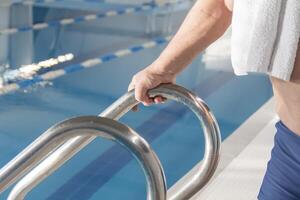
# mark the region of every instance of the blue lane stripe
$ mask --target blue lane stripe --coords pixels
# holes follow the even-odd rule
[[[119,10],[117,11],[118,15],[121,15],[125,13],[125,10]]]
[[[42,28],[36,28],[38,24],[28,27],[23,27],[15,28],[19,31],[15,32],[10,32],[11,29],[8,29],[0,30],[0,35],[5,34],[14,34],[20,32],[31,31],[36,30],[40,30],[44,28],[63,26],[73,24],[90,21],[92,19],[86,19],[85,16],[79,16],[81,17],[77,17],[73,18],[75,22],[65,24],[61,23],[64,19],[59,20],[55,20],[48,22],[44,22],[49,26],[46,26]],[[132,7],[127,7],[115,10],[111,10],[116,12],[116,15],[122,15],[127,14],[127,9],[130,8],[134,11],[133,13],[138,13],[144,11],[159,8],[168,7],[172,5],[184,3],[184,1],[180,1],[172,3],[168,3],[161,5],[153,4],[147,5],[149,4],[141,4],[140,6]],[[96,18],[92,20],[95,20],[102,18],[109,17],[110,17],[107,13],[112,11],[108,11],[108,12],[98,14]],[[33,3],[41,3],[45,1],[43,0],[39,1],[33,1]],[[130,14],[132,14],[132,13],[131,11]],[[22,2],[17,2],[20,3]]]
[[[129,49],[133,52],[137,52],[142,50],[145,48],[142,46],[136,46]]]
[[[103,13],[99,13],[98,15],[97,13],[97,18],[103,18],[107,16]]]
[[[80,200],[85,199],[89,199],[118,172],[133,159],[130,155],[126,153],[120,145],[113,145],[113,146],[80,171],[70,179],[56,191],[49,196],[46,200],[52,200],[58,198],[64,197],[64,199]],[[184,116],[188,109],[185,107],[172,104],[167,108],[163,109],[158,112],[136,129],[148,142],[151,143],[166,132],[170,127]],[[206,98],[227,82],[228,82],[235,76],[231,73],[222,72],[207,80],[203,81],[205,84],[201,83],[195,88],[195,92],[199,94],[204,99]],[[156,127],[152,127],[154,123],[160,127],[161,132],[157,132]],[[162,120],[156,120],[162,118],[168,118],[168,121]],[[75,185],[78,187],[74,189],[74,183],[78,183],[81,185]],[[172,113],[167,111],[172,110]],[[93,174],[90,172],[96,172]]]
[[[56,27],[61,25],[60,22],[61,21],[50,21],[47,23],[49,27]]]
[[[66,74],[72,73],[83,69],[85,68],[83,66],[79,64],[74,64],[76,65],[71,65],[66,67],[65,69],[64,67],[64,71],[66,72]]]
[[[16,4],[20,4],[35,3],[49,3],[49,2],[46,1],[48,0],[23,0],[25,1],[20,1],[12,2],[12,5]],[[159,6],[154,2],[147,2],[149,3],[144,3],[141,5],[148,5],[152,7]],[[89,2],[104,3],[98,0],[80,0],[83,2]],[[52,0],[50,3],[54,3],[57,2],[62,2],[66,0]],[[172,5],[172,3],[168,2],[164,5]],[[140,9],[142,8],[137,8]]]
[[[165,43],[166,41],[167,40],[163,38],[159,38],[155,40],[156,43],[161,44]]]
[[[23,0],[25,1],[20,1],[12,2],[12,5],[19,4],[35,3],[51,3],[62,2],[66,0],[53,0],[49,2],[46,0]],[[99,2],[99,0],[80,0],[83,2],[91,2],[102,3],[104,2]]]
[[[40,76],[36,76],[38,77],[34,77],[33,79],[28,80],[20,81],[18,84],[21,89],[24,89],[30,86],[40,82],[42,81],[42,78]]]
[[[141,51],[145,49],[152,48],[159,45],[164,44],[170,40],[166,38],[159,38],[151,41],[156,43],[157,44],[151,47],[146,47],[142,45],[137,45],[130,47],[126,49],[118,50],[121,51],[129,51],[127,54],[123,55],[118,54],[118,51],[117,51],[113,53],[106,54],[98,58],[100,62],[108,62],[118,58],[120,58],[126,55],[132,54]],[[21,86],[19,87],[23,89],[25,89],[23,88],[31,86],[39,82],[45,81],[49,81],[43,79],[42,76],[44,74],[52,71],[56,71],[57,70],[50,69],[46,69],[42,71],[43,74],[40,74],[33,76],[33,78],[29,80],[17,80],[8,82],[11,84],[14,83]],[[85,69],[82,62],[77,64],[73,64],[58,70],[62,70],[65,72],[64,73],[55,78],[75,72]],[[5,94],[7,93],[3,93],[1,94]],[[90,60],[85,60],[88,61]],[[95,66],[97,65],[96,63]]]
[[[142,10],[142,8],[141,7],[137,7],[133,9],[137,12],[138,12]],[[151,8],[154,8],[152,5]]]
[[[118,57],[114,54],[108,54],[104,56],[103,55],[100,59],[104,62],[107,62],[117,58]]]
[[[74,18],[74,22],[78,23],[86,21],[85,16],[81,16]]]
[[[17,30],[20,32],[26,32],[32,30],[32,28],[30,27],[22,27]]]

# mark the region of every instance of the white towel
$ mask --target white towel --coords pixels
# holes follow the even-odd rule
[[[300,36],[300,0],[235,0],[233,9],[232,30],[232,43],[231,50],[232,64],[236,75],[245,75],[249,72],[257,72],[266,73],[272,76],[285,80],[290,80],[294,65]]]

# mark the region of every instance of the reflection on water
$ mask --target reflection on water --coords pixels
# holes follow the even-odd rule
[[[17,28],[24,27],[24,30],[8,36],[0,34],[0,46],[2,50],[0,54],[0,87],[12,83],[25,80],[31,81],[36,75],[43,74],[53,68],[60,68],[69,64],[68,61],[75,64],[87,59],[92,58],[132,46],[152,39],[161,36],[169,35],[175,32],[186,13],[189,6],[191,6],[190,1],[154,9],[150,12],[142,12],[135,15],[129,15],[117,16],[89,22],[84,22],[68,26],[50,26],[42,30],[36,31],[32,31],[25,29],[39,23],[53,21],[70,17],[83,16],[87,14],[94,14],[93,10],[85,9],[84,4],[92,4],[92,2],[81,2],[82,6],[78,9],[71,9],[63,7],[67,2],[63,1],[57,4],[60,8],[52,6],[52,4],[41,6],[18,5],[14,4],[5,8],[6,11],[11,10],[5,14],[2,7],[0,14],[1,19],[0,26],[0,30],[7,28]],[[115,9],[116,5],[108,4],[101,1],[105,8],[109,10]],[[7,62],[1,63],[2,60],[7,60]],[[122,8],[123,3],[118,6]],[[104,10],[96,12],[106,12]]]
[[[37,63],[33,63],[28,65],[24,65],[19,68],[13,70],[9,69],[8,65],[4,66],[3,67],[3,72],[1,68],[1,70],[2,86],[8,83],[14,82],[20,80],[27,79],[31,79],[36,75],[43,69],[45,69],[50,68],[69,61],[73,60],[74,56],[72,53],[68,53],[70,54],[61,55],[55,58],[51,58]]]

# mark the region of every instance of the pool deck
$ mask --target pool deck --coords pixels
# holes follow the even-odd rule
[[[256,199],[262,181],[273,144],[273,139],[275,132],[275,127],[274,125],[278,119],[274,111],[274,99],[271,99],[266,103],[231,135],[222,143],[222,147],[220,164],[212,181],[201,191],[192,198],[192,200],[199,200],[203,199],[208,200],[252,200]],[[169,192],[172,192],[185,183],[195,172],[201,163],[199,163],[182,179],[173,186]]]

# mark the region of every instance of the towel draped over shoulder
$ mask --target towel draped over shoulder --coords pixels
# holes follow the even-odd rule
[[[235,74],[240,75],[246,75],[250,72],[256,72],[265,73],[270,75],[287,81],[290,80],[293,71],[300,35],[300,0],[235,0],[233,9],[232,30],[232,43],[231,50],[232,62]]]

